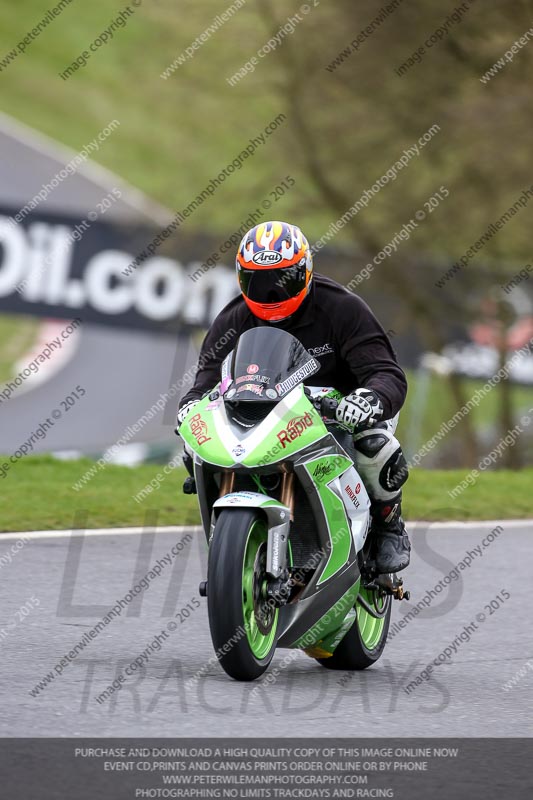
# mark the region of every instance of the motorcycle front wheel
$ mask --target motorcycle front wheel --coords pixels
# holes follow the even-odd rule
[[[251,681],[263,674],[270,664],[276,648],[279,611],[268,600],[266,567],[268,532],[266,520],[257,511],[250,509],[223,509],[218,517],[208,555],[207,599],[210,633],[217,657],[222,667],[229,676],[240,681]]]

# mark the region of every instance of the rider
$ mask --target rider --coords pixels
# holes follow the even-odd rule
[[[312,253],[307,240],[299,228],[285,222],[271,221],[254,226],[242,239],[236,257],[236,269],[241,295],[229,302],[214,321],[203,342],[194,386],[181,400],[178,415],[178,427],[196,402],[219,382],[221,363],[244,331],[266,325],[281,327],[295,336],[320,363],[320,371],[305,381],[313,385],[332,386],[346,396],[339,402],[336,414],[338,424],[354,433],[355,461],[371,500],[372,530],[376,537],[376,566],[383,573],[398,572],[409,564],[410,545],[401,513],[401,488],[408,476],[407,465],[399,443],[394,434],[407,389],[407,383],[386,333],[364,301],[330,278],[313,273]],[[223,336],[226,344],[220,349],[215,348]],[[185,462],[191,472],[191,460],[185,456]],[[227,330],[236,332],[228,342]]]

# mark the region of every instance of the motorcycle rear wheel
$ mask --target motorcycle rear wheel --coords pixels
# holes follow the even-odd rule
[[[270,664],[276,648],[279,611],[266,601],[266,559],[268,532],[266,520],[258,512],[251,509],[223,509],[219,515],[209,548],[208,563],[207,595],[210,632],[217,657],[222,667],[229,676],[240,681],[252,681],[264,673]]]
[[[375,590],[367,589],[362,585],[355,606],[356,618],[352,626],[337,647],[331,657],[316,659],[326,668],[337,670],[361,670],[373,665],[382,655],[386,642],[390,623],[392,599],[390,595],[383,596]]]

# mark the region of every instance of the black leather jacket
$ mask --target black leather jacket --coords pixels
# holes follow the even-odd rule
[[[407,391],[407,381],[403,371],[398,364],[393,348],[384,330],[366,303],[340,284],[325,276],[314,273],[311,291],[296,314],[284,323],[277,323],[301,341],[304,346],[321,364],[321,370],[304,382],[313,385],[332,386],[344,394],[361,387],[373,389],[382,401],[385,420],[393,417],[403,405]],[[227,304],[214,321],[203,342],[199,359],[199,366],[194,385],[180,401],[180,407],[191,400],[199,399],[220,381],[220,366],[223,359],[234,347],[239,336],[245,331],[257,326],[271,324],[257,318],[251,313],[241,295]],[[232,328],[235,332],[228,341],[221,346],[220,341]]]

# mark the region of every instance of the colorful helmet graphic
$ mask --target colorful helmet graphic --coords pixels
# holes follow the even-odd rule
[[[254,315],[264,320],[274,322],[286,319],[295,313],[310,290],[313,271],[312,253],[308,241],[298,227],[281,221],[270,221],[256,226],[246,233],[239,246],[236,258],[237,275],[240,288],[246,303]]]

